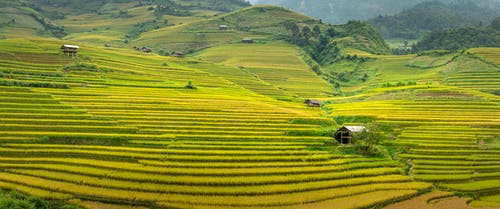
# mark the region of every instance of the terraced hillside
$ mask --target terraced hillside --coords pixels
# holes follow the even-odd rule
[[[275,43],[255,44],[228,44],[210,48],[201,52],[197,53],[196,58],[208,61],[214,63],[220,63],[229,66],[241,68],[241,70],[246,71],[255,75],[262,80],[279,88],[280,90],[296,97],[307,98],[319,98],[331,96],[332,86],[314,73],[306,63],[302,60],[298,49],[292,45],[280,42]]]
[[[266,40],[278,36],[284,36],[289,35],[284,23],[290,22],[300,24],[315,25],[321,25],[321,23],[311,18],[298,13],[292,12],[283,8],[268,6],[254,6],[206,19],[201,21],[165,28],[144,33],[139,39],[132,41],[136,45],[150,45],[154,43],[155,48],[170,51],[185,51],[195,49],[203,49],[204,47],[226,43],[239,42],[244,38],[252,38],[258,40]],[[219,25],[226,25],[228,30],[220,30]]]
[[[389,146],[393,146],[400,151],[395,157],[406,163],[409,169],[407,173],[416,180],[433,183],[440,189],[453,191],[476,197],[470,205],[499,207],[499,159],[500,155],[499,138],[500,123],[499,98],[497,94],[499,68],[488,61],[486,62],[474,56],[486,56],[481,54],[458,55],[452,59],[443,57],[449,61],[434,66],[420,67],[404,66],[408,71],[413,69],[414,75],[406,75],[406,80],[414,79],[417,83],[408,85],[404,80],[399,87],[394,80],[391,84],[382,83],[378,78],[392,76],[387,72],[393,72],[397,67],[396,63],[414,59],[410,57],[401,57],[397,59],[382,56],[371,62],[381,62],[391,59],[395,62],[379,63],[380,68],[375,69],[380,75],[370,81],[366,88],[373,87],[369,92],[348,97],[341,97],[331,100],[328,106],[329,112],[341,122],[350,117],[354,121],[373,121],[390,127],[393,138],[385,143]],[[485,53],[487,58],[494,60],[498,55],[492,50]],[[484,52],[484,49],[472,49],[473,53]],[[393,79],[400,79],[400,75],[394,75]],[[387,78],[382,81],[392,81]]]
[[[333,125],[333,121],[322,116],[318,109],[305,107],[301,102],[280,101],[238,83],[238,78],[216,76],[218,71],[208,71],[210,63],[148,55],[125,50],[101,49],[83,45],[79,58],[70,58],[57,52],[60,42],[48,39],[3,40],[1,52],[0,123],[0,187],[11,189],[46,198],[68,201],[85,208],[134,208],[152,207],[177,208],[356,208],[382,204],[415,195],[430,188],[431,184],[416,182],[402,174],[401,164],[384,158],[368,158],[356,155],[341,155],[322,148],[331,138],[321,136],[325,127]],[[197,89],[185,88],[187,80],[192,80]],[[241,80],[249,75],[241,73]]]

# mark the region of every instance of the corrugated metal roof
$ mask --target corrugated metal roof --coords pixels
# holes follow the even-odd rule
[[[63,47],[68,48],[77,48],[75,49],[81,48],[79,46],[75,45],[73,45],[63,44]]]
[[[350,131],[353,132],[361,132],[367,128],[364,126],[343,126],[346,128]]]

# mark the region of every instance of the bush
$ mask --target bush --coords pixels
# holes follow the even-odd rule
[[[44,82],[33,82],[25,81],[7,80],[0,80],[0,86],[11,86],[30,87],[50,88],[59,88],[64,89],[68,89],[71,87],[67,84],[52,83]]]
[[[365,129],[361,132],[354,135],[353,137],[354,145],[355,149],[358,154],[369,155],[375,155],[379,153],[379,151],[376,146],[378,145],[382,137],[382,136],[379,129],[377,125],[372,123],[373,124],[367,124]]]
[[[46,201],[37,197],[24,195],[14,191],[8,191],[0,190],[0,209],[78,209],[78,207],[60,202]]]
[[[189,89],[197,89],[197,87],[192,84],[192,80],[189,80],[186,86],[185,87]]]
[[[64,67],[63,69],[65,72],[69,72],[74,70],[83,71],[88,71],[95,72],[99,71],[98,67],[94,65],[90,64],[82,63],[77,63],[79,64],[69,65]]]

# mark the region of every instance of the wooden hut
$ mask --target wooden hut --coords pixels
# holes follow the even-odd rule
[[[322,102],[318,100],[314,100],[308,99],[304,102],[310,107],[321,107],[322,103]]]
[[[183,52],[173,52],[172,55],[172,57],[182,58],[186,56],[185,55]]]
[[[60,49],[61,49],[61,51],[69,56],[76,56],[78,52],[78,50],[80,47],[76,45],[73,45],[63,44]]]
[[[342,126],[341,128],[337,130],[334,134],[335,139],[340,143],[343,144],[351,144],[352,142],[352,138],[354,134],[359,133],[366,129],[366,127],[364,126]]]
[[[142,47],[141,51],[147,53],[151,53],[153,50],[150,48],[146,47]]]
[[[219,30],[228,30],[228,26],[226,25],[220,25],[219,28]]]
[[[249,44],[254,43],[253,39],[249,38],[244,38],[243,40],[242,38],[242,43],[246,43]]]
[[[105,42],[104,47],[111,47],[112,45],[108,43],[106,43]]]

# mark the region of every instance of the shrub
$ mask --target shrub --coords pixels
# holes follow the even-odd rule
[[[382,137],[382,136],[379,129],[377,125],[372,123],[373,124],[367,124],[365,129],[361,132],[354,135],[353,137],[354,145],[355,149],[358,154],[369,155],[374,155],[378,154],[379,150],[376,147],[379,143]]]
[[[185,87],[189,89],[197,89],[197,87],[193,85],[192,80],[191,81],[190,79]]]

